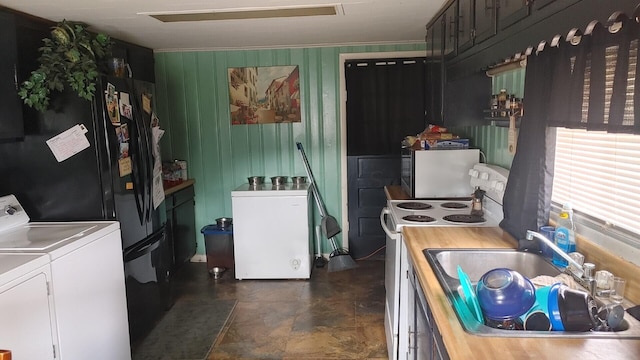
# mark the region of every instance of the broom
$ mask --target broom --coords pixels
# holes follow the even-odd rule
[[[328,271],[331,272],[346,270],[357,267],[357,265],[346,250],[338,247],[335,236],[341,232],[341,230],[336,219],[332,216],[327,214],[326,208],[323,202],[319,192],[305,153],[301,142],[296,143],[297,148],[300,152],[307,174],[310,180],[310,187],[314,196],[316,204],[321,216],[321,228],[324,235],[329,241],[333,250],[330,255],[329,262]]]

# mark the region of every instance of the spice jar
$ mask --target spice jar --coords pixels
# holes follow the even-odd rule
[[[498,97],[498,108],[503,110],[506,109],[506,105],[508,97],[508,93],[507,93],[506,89],[501,89],[497,97]],[[499,116],[505,117],[506,115],[506,111],[501,111]]]

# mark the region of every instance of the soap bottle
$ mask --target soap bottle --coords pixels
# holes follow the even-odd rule
[[[563,207],[560,213],[555,232],[554,241],[557,246],[566,253],[568,254],[576,251],[575,240],[575,224],[573,220],[573,213],[571,204],[567,203]],[[554,253],[552,261],[555,265],[565,268],[569,263],[559,255]]]

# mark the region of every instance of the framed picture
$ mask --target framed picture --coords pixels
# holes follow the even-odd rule
[[[250,67],[228,68],[229,95],[231,124],[235,125],[244,124],[290,123],[301,122],[300,103],[299,68],[294,66]]]

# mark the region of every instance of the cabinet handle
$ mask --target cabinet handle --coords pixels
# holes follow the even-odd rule
[[[494,7],[493,2],[495,0],[484,0],[485,4],[485,10],[493,10]],[[500,6],[498,5],[497,5],[496,8]]]
[[[455,21],[453,17],[452,17],[449,23],[449,37],[451,42],[454,42],[455,40],[454,30],[455,26]]]
[[[408,349],[411,353],[411,350],[415,350],[416,348],[416,346],[414,345],[412,345],[412,341],[413,335],[415,332],[410,329],[412,328],[409,328],[408,335]]]
[[[16,90],[19,90],[18,80],[17,67],[17,66],[14,62],[13,66],[14,74],[14,85]]]

